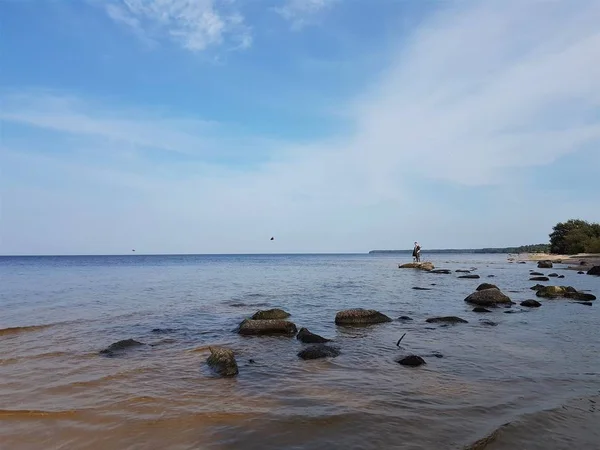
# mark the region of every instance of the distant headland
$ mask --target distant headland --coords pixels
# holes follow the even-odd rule
[[[490,248],[472,249],[424,249],[422,252],[442,254],[462,254],[466,253],[473,254],[504,254],[527,253],[548,253],[550,248],[550,244],[536,244],[532,245],[527,245],[515,247]],[[412,254],[412,249],[408,250],[371,250],[369,254]]]

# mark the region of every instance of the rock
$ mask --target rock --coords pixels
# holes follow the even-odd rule
[[[397,361],[400,364],[405,366],[416,367],[427,363],[420,356],[414,355],[410,355],[405,357],[404,357]]]
[[[556,273],[552,273],[548,274],[548,277],[556,277],[560,276]]]
[[[426,271],[430,271],[434,269],[434,265],[430,262],[416,263],[412,262],[414,263],[408,263],[401,265],[399,265],[399,268],[406,268],[417,269]]]
[[[433,290],[430,288],[414,287],[413,287],[411,288],[414,290]]]
[[[279,320],[288,318],[291,315],[285,311],[281,309],[273,308],[275,309],[263,310],[259,311],[254,314],[251,319],[254,320]]]
[[[518,264],[526,264],[526,261],[518,261]]]
[[[470,274],[466,275],[458,276],[459,279],[478,279],[481,277],[477,274]]]
[[[544,274],[540,272],[531,271],[530,274],[532,276],[544,276]]]
[[[580,265],[583,266],[587,265],[587,262],[585,261],[580,261]]]
[[[446,269],[436,269],[429,271],[430,273],[439,274],[450,274],[451,272],[450,270]]]
[[[579,274],[585,274],[585,272],[581,271],[576,272]]]
[[[549,278],[544,276],[539,276],[537,277],[533,277],[528,280],[530,281],[549,281]]]
[[[580,292],[578,292],[571,298],[574,298],[578,300],[587,301],[591,301],[596,300],[596,296],[595,296],[592,294]]]
[[[314,345],[300,351],[297,356],[304,360],[310,360],[331,357],[336,357],[340,355],[340,351],[336,348],[331,346],[325,345]]]
[[[593,275],[600,276],[600,266],[593,266],[592,268],[588,270],[587,274],[589,275]]]
[[[491,311],[483,307],[479,306],[477,306],[472,310],[473,312],[482,313],[490,313]]]
[[[283,335],[292,336],[296,334],[297,330],[296,325],[290,321],[282,320],[258,320],[246,319],[239,325],[238,333],[242,335]]]
[[[506,310],[508,311],[504,311],[504,313],[509,314],[513,314],[527,312],[527,310]]]
[[[527,300],[526,300],[520,303],[521,306],[528,307],[540,307],[541,305],[541,303],[535,300],[531,299]]]
[[[552,268],[553,266],[552,262],[550,261],[539,261],[537,265],[538,268]]]
[[[320,336],[311,332],[306,328],[301,328],[296,337],[299,340],[304,343],[322,343],[329,342],[330,340]]]
[[[479,322],[483,325],[492,326],[496,326],[499,325],[495,322],[488,320],[482,320]]]
[[[375,310],[370,310],[360,308],[356,309],[353,309],[341,311],[336,314],[335,321],[336,325],[354,325],[375,324],[389,322],[393,320],[385,315]]]
[[[176,330],[168,328],[167,328],[155,328],[151,330],[152,333],[159,334],[167,334],[172,333]]]
[[[511,299],[500,291],[501,290],[494,288],[477,291],[465,298],[465,302],[476,305],[481,306],[495,306],[499,304],[512,304]]]
[[[567,298],[586,301],[592,301],[597,298],[592,294],[582,292],[578,292],[577,290],[570,286],[548,286],[541,289],[539,289],[536,294],[538,297],[551,298]]]
[[[221,376],[226,377],[231,377],[237,375],[239,372],[237,363],[233,351],[225,348],[217,348],[209,347],[211,354],[207,359],[208,366]]]
[[[565,275],[559,275],[558,278],[560,279],[565,278]]]
[[[130,348],[137,347],[145,345],[145,344],[140,342],[133,339],[129,339],[125,340],[122,340],[114,343],[105,349],[98,352],[103,355],[110,356],[114,356],[117,354],[121,353]]]
[[[494,275],[488,275],[488,278],[493,278],[496,276]]]
[[[488,283],[481,283],[476,289],[476,291],[480,291],[488,289],[499,289],[496,285]]]
[[[465,273],[469,274],[471,272],[470,270],[462,269],[458,269],[454,271],[457,273]]]
[[[540,284],[536,284],[536,285],[531,287],[530,289],[533,290],[537,291],[541,289],[544,289],[546,286]]]
[[[467,323],[469,322],[461,318],[454,316],[445,316],[443,317],[435,317],[426,319],[427,324],[428,323],[447,323],[452,324],[463,323]]]
[[[407,316],[401,316],[397,319],[399,320],[408,321],[412,321],[413,319],[411,317]]]
[[[572,302],[574,303],[588,306],[592,306],[594,304],[590,301],[580,301],[578,302]]]

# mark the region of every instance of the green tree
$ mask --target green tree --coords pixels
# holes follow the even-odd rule
[[[559,223],[553,227],[553,231],[550,235],[550,252],[557,254],[572,254],[586,252],[590,246],[595,246],[595,238],[600,238],[600,224],[594,223],[590,223],[586,221],[578,219],[573,219]]]

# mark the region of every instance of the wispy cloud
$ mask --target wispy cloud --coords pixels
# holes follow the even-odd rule
[[[284,4],[272,9],[276,12],[283,18],[291,23],[292,29],[298,30],[308,25],[315,23],[323,13],[330,9],[335,4],[339,2],[339,0],[285,0]]]
[[[234,9],[234,2],[222,0],[111,0],[103,5],[109,17],[118,23],[128,27],[145,40],[157,40],[166,37],[178,43],[184,48],[193,52],[198,52],[227,43],[229,48],[244,49],[252,46],[252,37],[250,29],[240,12]]]

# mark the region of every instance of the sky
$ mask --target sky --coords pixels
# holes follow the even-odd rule
[[[547,242],[553,224],[573,218],[600,222],[600,1],[591,0],[0,0],[0,254],[105,254],[150,253],[226,253],[365,252],[374,249],[410,249],[416,240],[426,249],[498,247]]]

